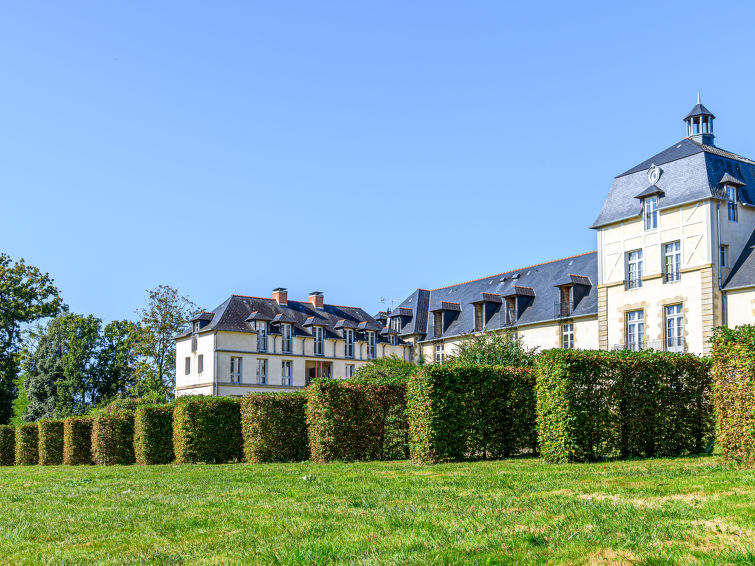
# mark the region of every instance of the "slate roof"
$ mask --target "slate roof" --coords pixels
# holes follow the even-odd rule
[[[698,115],[706,116],[710,116],[715,119],[715,117],[705,106],[700,103],[698,103],[689,113],[684,119],[685,120],[693,116],[700,116]]]
[[[729,275],[723,285],[724,290],[731,290],[739,288],[755,286],[755,231],[753,231],[741,254],[733,266]]]

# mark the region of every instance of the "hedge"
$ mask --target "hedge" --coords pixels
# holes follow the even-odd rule
[[[152,405],[140,407],[136,410],[134,428],[134,449],[136,462],[143,465],[160,464],[168,464],[174,460],[173,439],[173,405]]]
[[[751,467],[755,465],[755,326],[746,325],[731,329],[724,327],[717,329],[713,342],[713,366],[714,392],[717,426],[717,443],[721,447],[725,460],[734,464]]]
[[[322,380],[313,383],[307,390],[307,423],[309,435],[311,457],[314,462],[376,460],[407,456],[405,408],[406,387],[402,385],[393,385],[353,382],[342,380]]]
[[[238,400],[226,397],[189,396],[178,399],[174,410],[173,439],[176,463],[221,463],[243,460],[243,443],[241,429],[240,404]]]
[[[556,349],[540,353],[537,363],[537,408],[540,449],[545,460],[551,462],[591,461],[611,458],[669,456],[702,452],[712,436],[713,422],[709,360],[691,355],[660,352],[617,352],[562,350]]]
[[[124,465],[133,464],[135,460],[133,443],[134,433],[134,413],[130,411],[118,411],[111,413],[102,413],[95,416],[92,427],[92,455],[95,463],[101,465],[114,465],[119,464]]]
[[[245,460],[250,463],[271,462],[295,462],[309,459],[309,447],[307,431],[306,414],[307,397],[302,393],[253,393],[241,399],[241,419]]]
[[[15,465],[35,465],[39,463],[38,434],[38,427],[37,423],[26,423],[16,427]]]
[[[412,461],[425,463],[507,457],[528,449],[536,452],[534,374],[531,369],[461,363],[426,365],[408,381],[407,402],[409,421],[409,444]]]
[[[66,465],[88,465],[93,463],[92,450],[92,437],[93,417],[70,417],[64,420],[63,447],[63,463]]]
[[[64,420],[46,420],[38,421],[39,435],[38,439],[39,457],[39,464],[44,465],[61,465],[63,461],[64,427]]]
[[[11,466],[15,464],[15,437],[16,433],[15,428],[11,425],[0,425],[0,466]]]

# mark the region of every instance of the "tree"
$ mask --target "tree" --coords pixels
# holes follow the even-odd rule
[[[169,398],[173,395],[175,384],[175,337],[185,329],[191,317],[198,310],[196,306],[188,297],[179,295],[178,290],[167,285],[160,285],[154,289],[148,291],[147,306],[136,311],[139,316],[136,350],[140,357],[138,381],[136,385],[136,393],[139,396],[154,392]]]
[[[480,334],[471,334],[463,337],[457,345],[453,354],[447,358],[449,363],[459,362],[489,365],[500,365],[520,367],[530,367],[534,365],[537,348],[525,348],[521,341],[516,339],[511,332],[488,332]]]
[[[9,422],[13,411],[12,403],[18,393],[16,382],[19,366],[19,356],[21,333],[25,325],[41,319],[56,315],[65,309],[60,293],[47,273],[43,273],[37,268],[26,264],[23,259],[15,262],[6,254],[0,252],[0,425]]]
[[[125,320],[111,322],[105,327],[101,337],[101,346],[98,354],[97,373],[100,378],[97,392],[98,402],[109,400],[132,393],[136,384],[137,369],[136,352],[138,337],[138,328],[135,323]]]

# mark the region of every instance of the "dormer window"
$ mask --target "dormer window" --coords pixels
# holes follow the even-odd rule
[[[268,323],[265,321],[257,321],[255,322],[257,333],[257,352],[267,352]]]
[[[477,332],[481,331],[483,327],[483,303],[475,303],[474,306],[474,331]]]
[[[348,358],[354,358],[354,331],[351,329],[344,329],[345,350],[344,355]]]
[[[376,356],[376,333],[373,331],[367,331],[368,346],[367,353],[368,359],[374,359]]]
[[[644,212],[643,211],[645,231],[657,229],[658,225],[658,196],[656,195],[646,197],[643,201],[643,206]]]
[[[292,349],[292,328],[291,324],[283,323],[285,324],[281,324],[281,335],[282,339],[281,344],[281,351],[284,353],[291,353]]]
[[[315,326],[312,328],[312,332],[314,339],[314,355],[323,355],[324,350],[323,327],[319,326]]]
[[[433,313],[434,317],[434,336],[439,338],[442,334],[443,330],[442,325],[443,327],[443,312],[439,310]]]
[[[725,186],[726,195],[728,200],[728,220],[732,222],[738,222],[737,197],[737,191],[736,187],[732,186]]]
[[[391,328],[397,332],[401,332],[401,318],[402,317],[398,316],[391,319]]]

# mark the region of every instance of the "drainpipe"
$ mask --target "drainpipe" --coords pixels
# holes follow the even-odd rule
[[[218,377],[218,364],[217,341],[217,332],[213,332],[213,337],[214,362],[213,377],[213,396],[217,396],[218,387],[217,383]]]
[[[717,257],[718,259],[718,286],[722,299],[722,322],[725,327],[728,323],[727,302],[727,296],[725,292],[722,288],[722,276],[721,253],[721,236],[720,213],[720,202],[717,202],[717,234],[719,253]]]

